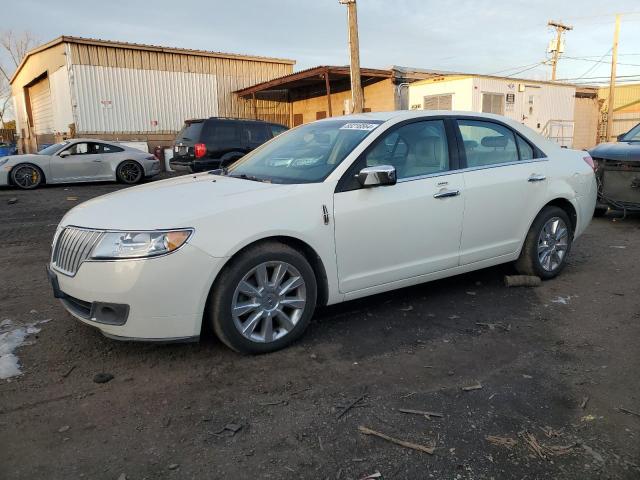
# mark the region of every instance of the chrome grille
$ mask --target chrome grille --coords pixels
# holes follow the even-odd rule
[[[103,235],[102,231],[72,227],[65,227],[57,236],[54,242],[52,257],[52,264],[54,268],[64,274],[74,276],[79,267],[90,255],[93,249]]]

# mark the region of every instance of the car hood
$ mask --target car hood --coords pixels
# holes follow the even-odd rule
[[[145,230],[195,227],[200,219],[209,217],[223,210],[242,208],[265,201],[284,194],[296,186],[264,183],[241,179],[203,173],[154,182],[144,185],[125,189],[92,199],[77,206],[66,214],[59,226],[71,225],[98,229]]]
[[[603,143],[588,151],[593,158],[600,158],[609,160],[628,161],[640,161],[640,142],[619,142],[617,143]]]
[[[47,156],[35,154],[23,154],[19,155],[12,155],[5,157],[1,158],[8,158],[10,163],[15,164],[25,162],[39,163],[48,157]]]

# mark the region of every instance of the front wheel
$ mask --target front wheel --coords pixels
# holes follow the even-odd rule
[[[19,164],[11,170],[11,179],[13,184],[22,189],[33,189],[39,186],[43,180],[43,173],[37,166],[30,164]]]
[[[317,294],[317,285],[313,269],[301,253],[281,243],[267,243],[247,250],[225,268],[216,282],[209,303],[209,319],[219,339],[232,349],[242,353],[253,354],[273,352],[289,345],[301,336],[308,325],[315,309]]]
[[[573,233],[570,219],[566,212],[561,208],[553,206],[548,206],[541,211],[534,221],[527,235],[519,258],[516,263],[516,268],[521,274],[538,276],[543,279],[549,279],[557,276],[564,267],[572,245]]]
[[[121,163],[118,167],[116,173],[117,178],[121,183],[128,184],[134,184],[139,182],[142,178],[144,173],[142,167],[137,161],[128,160]]]

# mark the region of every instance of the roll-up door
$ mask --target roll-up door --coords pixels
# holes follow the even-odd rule
[[[50,134],[53,133],[53,117],[51,97],[50,94],[49,79],[45,78],[29,88],[29,96],[31,107],[31,111],[34,129],[36,135]]]

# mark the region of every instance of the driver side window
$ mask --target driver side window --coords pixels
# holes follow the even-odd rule
[[[367,153],[365,162],[367,167],[381,165],[390,165],[396,167],[397,179],[409,178],[432,174],[449,170],[449,157],[446,133],[443,120],[431,120],[410,123],[392,131],[386,135]]]
[[[80,155],[87,154],[88,152],[88,143],[84,142],[80,143],[76,143],[69,147],[66,151],[71,155]]]

